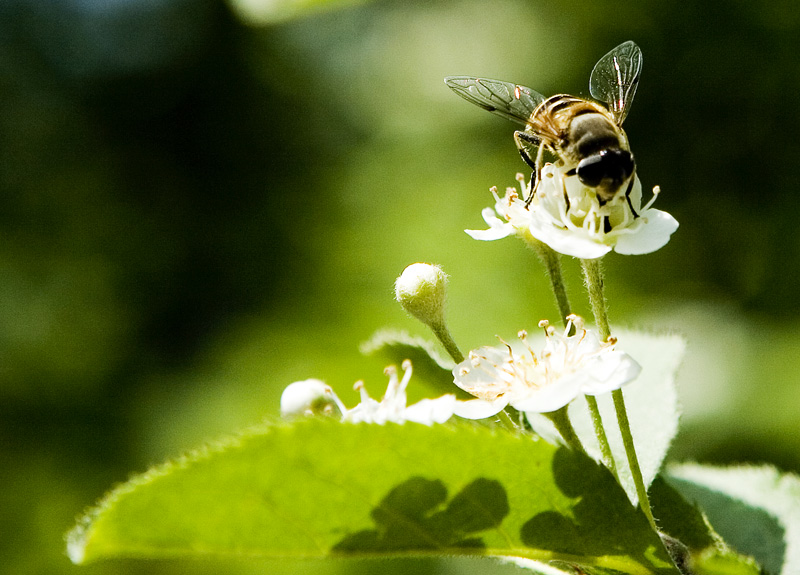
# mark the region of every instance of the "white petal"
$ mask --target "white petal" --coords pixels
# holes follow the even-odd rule
[[[511,382],[511,376],[498,367],[504,365],[508,359],[508,353],[505,348],[483,347],[469,353],[469,357],[452,370],[455,385],[471,394],[481,398],[494,400],[497,396],[506,392]],[[477,365],[472,365],[474,360]]]
[[[582,393],[590,395],[598,395],[618,389],[635,379],[641,371],[641,367],[629,354],[616,350],[603,354],[597,361],[593,362],[592,379],[586,381],[582,387]]]
[[[359,404],[345,413],[342,420],[353,423],[362,423],[360,422],[370,423],[385,424],[387,417],[386,410],[382,408],[379,402],[371,398],[368,398]]]
[[[615,252],[626,255],[639,255],[653,252],[661,248],[669,241],[670,237],[677,229],[679,224],[675,218],[668,213],[660,210],[651,209],[639,216],[647,220],[631,234],[620,234],[616,241]]]
[[[597,259],[612,250],[611,246],[596,242],[583,235],[578,231],[574,231],[558,227],[537,219],[531,221],[530,230],[531,234],[557,252],[566,255],[584,259]]]
[[[410,406],[404,411],[403,415],[406,420],[424,424],[429,426],[435,423],[444,423],[453,415],[457,401],[455,395],[449,394],[435,399],[424,399]]]
[[[466,233],[475,240],[486,241],[491,241],[505,238],[513,233],[513,229],[510,225],[503,229],[493,228],[485,230],[465,230]]]
[[[576,375],[563,377],[549,385],[532,390],[522,398],[511,401],[511,405],[522,412],[548,413],[562,408],[578,396],[581,392],[581,386],[585,379],[585,374],[574,374]]]
[[[457,416],[468,419],[481,419],[495,415],[504,409],[508,405],[508,401],[503,396],[491,402],[479,399],[464,401],[458,401],[455,407],[454,412]]]
[[[513,226],[497,217],[495,211],[491,208],[487,207],[482,210],[482,215],[489,228],[486,230],[466,230],[464,231],[474,239],[486,241],[490,241],[505,238],[513,233]]]

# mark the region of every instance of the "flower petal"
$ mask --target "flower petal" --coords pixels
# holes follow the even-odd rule
[[[584,382],[581,392],[590,395],[598,395],[618,389],[635,379],[641,371],[641,366],[628,354],[618,350],[614,350],[598,357],[592,366],[592,377]]]
[[[429,426],[435,423],[445,423],[454,413],[457,401],[455,395],[448,394],[441,397],[433,399],[424,399],[406,408],[403,414],[405,420],[424,424]]]
[[[463,401],[458,401],[455,407],[454,412],[457,416],[468,419],[481,419],[495,415],[504,409],[508,404],[508,400],[502,396],[493,401],[487,401],[478,399]]]
[[[639,255],[653,252],[661,248],[669,241],[670,237],[677,229],[679,224],[675,218],[668,213],[660,210],[650,209],[639,216],[645,220],[633,233],[619,235],[614,248],[617,253],[628,255]]]
[[[496,216],[495,211],[491,208],[487,207],[482,210],[482,215],[489,228],[486,230],[466,230],[464,231],[474,239],[486,241],[490,241],[504,238],[512,234],[514,230],[510,223],[505,222]]]
[[[585,380],[585,374],[580,373],[560,378],[556,384],[544,386],[540,388],[531,389],[523,398],[511,400],[511,405],[520,411],[526,412],[547,413],[558,410],[568,404],[580,394],[582,385]]]
[[[584,235],[567,229],[557,227],[540,219],[533,219],[530,225],[530,231],[533,237],[546,244],[555,251],[565,255],[586,259],[596,259],[611,251],[611,246],[593,241]]]

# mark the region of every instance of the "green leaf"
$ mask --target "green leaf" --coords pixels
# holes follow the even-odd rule
[[[619,347],[633,357],[644,368],[636,380],[623,388],[623,393],[639,462],[646,485],[650,485],[659,472],[669,447],[677,432],[680,413],[674,379],[685,350],[685,342],[681,337],[670,335],[654,335],[614,330],[619,340]],[[597,397],[599,407],[621,482],[631,501],[635,504],[638,499],[619,430],[611,394]],[[599,461],[600,452],[587,406],[583,399],[572,403],[569,408],[569,415],[581,440],[591,455]]]
[[[455,385],[452,371],[456,364],[451,360],[443,356],[434,342],[420,337],[411,336],[406,332],[387,329],[376,332],[368,341],[361,344],[360,351],[366,355],[375,355],[384,359],[386,363],[400,365],[406,359],[410,359],[414,369],[414,381],[422,383],[430,388],[436,396],[448,393],[456,395],[458,399],[475,399],[471,395]]]
[[[665,536],[665,542],[677,565],[692,566],[686,571],[695,575],[760,575],[761,571],[758,566],[751,558],[739,555],[729,548],[712,528],[703,512],[695,505],[690,503],[660,475],[652,483],[649,495],[653,511],[657,519],[659,528]]]
[[[710,522],[727,543],[737,551],[754,557],[769,575],[794,575],[800,572],[800,478],[795,475],[782,473],[769,466],[715,467],[692,464],[670,466],[668,481],[689,500],[697,504],[707,516]]]
[[[111,491],[68,535],[68,553],[76,564],[113,556],[159,557],[179,554],[218,553],[302,558],[335,556],[370,557],[445,555],[488,555],[542,562],[561,560],[573,565],[617,570],[632,574],[676,574],[659,539],[608,472],[587,457],[529,438],[478,426],[354,425],[311,419],[294,424],[262,428],[160,466]]]

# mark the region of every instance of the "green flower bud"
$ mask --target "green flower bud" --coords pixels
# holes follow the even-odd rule
[[[439,266],[423,263],[416,263],[408,266],[397,279],[395,285],[395,293],[396,299],[406,311],[425,324],[434,329],[440,328],[445,325],[444,312],[446,296],[447,276]]]

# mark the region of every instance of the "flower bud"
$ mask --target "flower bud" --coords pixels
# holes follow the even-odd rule
[[[289,384],[282,394],[280,404],[281,416],[288,417],[322,415],[328,415],[337,414],[343,411],[341,402],[330,386],[317,379],[309,379]]]
[[[395,285],[395,291],[396,299],[406,311],[425,324],[432,327],[444,327],[444,311],[446,295],[447,276],[439,266],[423,263],[416,263],[408,266],[397,279]]]

